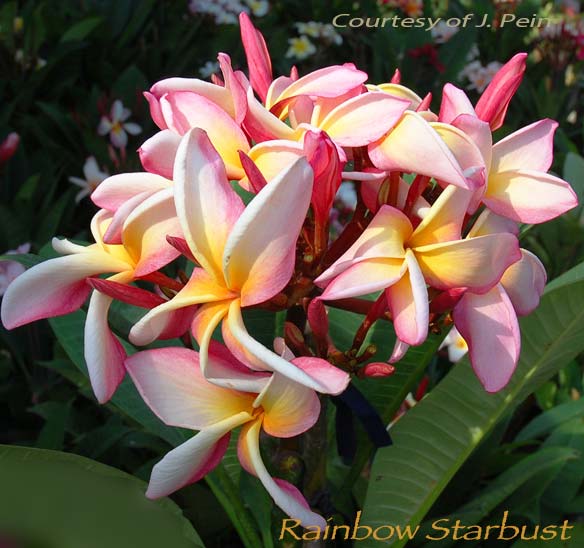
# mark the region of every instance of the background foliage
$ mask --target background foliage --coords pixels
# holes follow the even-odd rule
[[[335,522],[350,521],[359,508],[370,523],[420,523],[423,529],[436,517],[448,516],[472,523],[488,523],[500,518],[503,509],[511,509],[515,523],[560,523],[563,519],[580,520],[584,512],[584,409],[582,368],[584,291],[584,269],[575,267],[584,259],[584,232],[581,207],[542,227],[523,227],[521,244],[541,257],[552,281],[539,310],[522,322],[524,348],[520,369],[510,387],[494,397],[483,393],[465,361],[453,368],[442,351],[436,354],[443,332],[410,352],[391,378],[358,382],[387,424],[396,416],[409,392],[415,392],[421,380],[429,383],[429,395],[393,427],[395,446],[379,451],[370,470],[372,447],[357,424],[358,449],[351,465],[341,462],[334,443],[329,444],[325,488],[312,496],[321,509],[335,516]],[[81,177],[84,161],[92,155],[109,174],[141,169],[135,149],[155,130],[140,92],[166,76],[200,77],[199,70],[221,50],[230,53],[235,67],[245,67],[238,28],[189,11],[187,2],[164,0],[92,0],[59,2],[50,0],[0,3],[0,141],[13,130],[22,138],[15,156],[0,167],[0,253],[30,241],[33,253],[46,257],[53,253],[47,243],[54,234],[87,241],[87,225],[96,208],[86,199],[77,204],[69,176]],[[88,461],[41,450],[64,451],[101,462],[145,480],[158,457],[185,438],[180,431],[163,426],[144,406],[128,378],[109,405],[97,406],[84,373],[81,336],[84,312],[11,331],[0,330],[0,444],[0,476],[3,487],[0,499],[0,539],[18,525],[17,504],[36,483],[22,476],[22,460],[51,490],[66,458],[67,470],[78,470],[81,490],[66,491],[71,500],[88,499],[97,513],[107,510],[109,498],[95,500],[92,494],[102,481],[113,482],[137,513],[127,516],[128,535],[135,535],[140,525],[152,519],[185,534],[164,546],[278,546],[279,515],[255,480],[240,469],[232,449],[216,473],[173,496],[188,522],[170,500],[140,509],[135,493],[144,486],[121,473]],[[387,2],[334,0],[310,4],[300,0],[272,1],[268,13],[255,21],[267,38],[277,74],[287,73],[295,63],[302,74],[324,64],[353,62],[370,74],[370,82],[387,81],[398,67],[404,83],[422,95],[431,90],[437,98],[445,81],[469,88],[468,64],[506,61],[517,51],[529,51],[528,71],[497,139],[530,121],[548,117],[559,121],[553,170],[571,182],[581,198],[584,194],[584,76],[576,37],[566,36],[560,21],[580,21],[566,13],[565,4],[532,0],[513,2],[426,0],[421,8],[426,16],[458,16],[470,12],[496,20],[502,13],[541,14],[558,23],[557,37],[532,28],[461,29],[443,44],[424,29],[364,28],[338,29],[343,44],[315,40],[316,52],[301,61],[287,56],[289,38],[299,36],[297,22],[318,21],[328,24],[338,12],[373,17],[404,13]],[[123,101],[143,130],[122,154],[95,130],[115,99]],[[276,447],[270,454],[271,466],[292,481],[303,482],[302,458],[296,452]],[[331,327],[338,348],[349,348],[359,319],[354,313],[331,311]],[[247,320],[256,336],[268,342],[282,329],[277,317],[257,313]],[[127,334],[135,312],[117,303],[110,316],[117,334]],[[368,337],[385,355],[393,343],[388,325],[376,325]],[[17,538],[18,546],[47,546],[49,531],[32,540]],[[59,546],[75,545],[74,530]],[[28,256],[18,259],[29,265],[39,259]],[[48,522],[35,524],[45,532]]]

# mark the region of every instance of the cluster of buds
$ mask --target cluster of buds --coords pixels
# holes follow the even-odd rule
[[[299,435],[315,425],[320,410],[319,394],[339,395],[347,389],[352,375],[375,377],[391,374],[410,346],[423,344],[431,327],[454,324],[467,343],[472,367],[488,392],[498,391],[508,383],[521,350],[517,317],[536,308],[547,277],[538,258],[518,246],[518,223],[542,223],[576,206],[576,196],[566,182],[549,174],[555,121],[540,120],[493,144],[492,132],[500,127],[525,69],[525,54],[517,54],[500,70],[474,107],[462,90],[446,84],[438,114],[430,111],[431,97],[422,98],[401,84],[398,72],[389,83],[366,84],[368,76],[352,64],[329,66],[300,77],[294,68],[289,76],[273,77],[270,57],[264,39],[244,13],[239,19],[250,75],[234,70],[226,53],[218,56],[222,75],[211,82],[173,77],[156,83],[145,95],[159,131],[138,150],[145,172],[109,176],[90,196],[99,209],[90,226],[95,242],[87,247],[56,238],[52,245],[62,256],[34,266],[11,283],[2,301],[2,322],[9,329],[46,317],[71,313],[90,298],[85,328],[85,356],[95,396],[106,403],[128,371],[145,402],[166,424],[200,431],[192,439],[168,453],[154,468],[147,495],[163,496],[201,478],[223,458],[232,430],[241,426],[237,451],[242,467],[259,478],[280,509],[306,526],[326,526],[323,518],[311,510],[299,490],[288,482],[270,477],[260,455],[259,434],[282,438]],[[143,347],[159,339],[181,339],[185,344],[142,350],[129,357],[108,324],[108,310],[114,298],[148,310],[130,331],[130,342]],[[248,333],[242,311],[249,308],[296,312],[270,350]],[[352,349],[342,352],[331,343],[326,306],[346,307],[366,315]],[[341,182],[350,181],[359,191],[353,217],[331,242],[328,218]],[[369,347],[359,355],[368,328],[377,320],[392,322],[397,338],[393,353],[366,364],[376,349]],[[171,278],[161,270],[179,258],[192,266],[192,274]],[[219,327],[224,345],[212,340]],[[199,346],[193,351],[191,334]],[[247,205],[240,196],[252,196]]]

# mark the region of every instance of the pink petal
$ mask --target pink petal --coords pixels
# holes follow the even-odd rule
[[[518,53],[500,69],[489,84],[477,103],[475,109],[477,115],[480,119],[489,123],[493,132],[503,124],[508,106],[513,96],[517,90],[525,73],[527,53]]]
[[[477,218],[467,236],[469,238],[490,234],[505,233],[509,233],[518,236],[519,234],[519,227],[517,223],[505,217],[497,215],[488,209],[484,209],[482,213]]]
[[[175,175],[175,200],[176,210],[186,240],[197,261],[218,280],[223,280],[222,260],[226,242],[237,220],[244,210],[244,205],[229,183],[223,162],[204,131],[200,129],[193,129],[184,136],[177,153]]]
[[[244,48],[247,61],[250,78],[253,89],[258,93],[262,100],[265,100],[268,89],[273,78],[271,61],[268,49],[265,41],[262,35],[253,25],[248,15],[243,11],[239,16],[241,37]]]
[[[547,172],[553,162],[553,139],[558,123],[549,119],[544,119],[527,126],[511,134],[495,144],[493,148],[493,160],[491,168],[491,172],[500,172],[526,169],[526,170]]]
[[[122,234],[123,226],[129,216],[139,205],[156,192],[147,191],[136,195],[126,201],[116,210],[108,227],[103,237],[104,243],[117,245],[122,244]]]
[[[494,234],[449,242],[433,244],[421,247],[415,249],[416,257],[426,280],[430,286],[442,290],[465,287],[472,288],[477,292],[486,292],[498,282],[506,269],[521,258],[517,238],[511,234]]]
[[[295,382],[322,393],[338,394],[345,389],[350,379],[346,373],[330,364],[329,362],[315,358],[308,362],[301,361],[292,363],[271,351],[250,336],[246,329],[242,319],[239,301],[233,301],[230,306],[227,321],[231,332],[235,340],[244,347],[246,351],[253,355],[258,362],[263,364],[265,370],[277,372]]]
[[[343,65],[335,65],[316,70],[302,77],[295,81],[283,91],[276,101],[279,102],[292,97],[303,95],[318,97],[336,97],[348,92],[366,81],[368,77],[366,73],[359,70],[351,63],[347,63]]]
[[[475,111],[465,92],[452,84],[448,83],[443,88],[442,100],[439,113],[439,121],[450,125],[459,115],[464,114],[470,115],[476,117]]]
[[[294,139],[294,131],[290,126],[283,122],[276,116],[267,110],[254,96],[250,87],[247,94],[248,107],[243,126],[252,139],[257,143],[274,139]]]
[[[487,191],[483,199],[484,204],[498,214],[518,222],[533,224],[545,222],[557,217],[578,205],[577,197],[569,183],[555,176],[537,171],[523,169],[494,174],[490,175]]]
[[[201,430],[243,412],[251,411],[255,396],[215,385],[203,377],[199,363],[199,354],[186,348],[169,347],[143,351],[133,355],[126,360],[126,367],[141,396],[154,413],[167,425],[197,430]]]
[[[126,357],[126,352],[116,337],[111,331],[108,324],[108,311],[113,299],[94,290],[91,297],[86,318],[84,334],[84,355],[92,388],[99,403],[106,403],[112,396],[125,375],[124,361]]]
[[[408,249],[405,260],[407,265],[407,270],[403,277],[386,290],[388,304],[392,314],[395,332],[399,340],[409,345],[419,345],[427,338],[428,332],[429,313],[428,294],[424,277],[412,252]],[[392,355],[393,360],[398,356]]]
[[[334,300],[364,295],[372,293],[388,287],[393,284],[402,277],[404,268],[404,259],[378,259],[372,258],[354,264],[332,280],[327,286],[321,297],[324,300]]]
[[[299,158],[293,165],[285,169],[256,195],[254,199],[249,203],[233,227],[226,242],[223,257],[223,270],[228,287],[241,293],[242,306],[248,306],[262,302],[274,296],[288,283],[294,269],[296,242],[310,202],[313,182],[313,173],[305,158]]]
[[[123,228],[122,239],[126,250],[134,260],[136,264],[134,276],[139,277],[157,271],[178,257],[180,253],[166,241],[166,235],[182,237],[182,230],[176,212],[174,202],[174,188],[168,188],[154,194],[139,204],[128,217]]]
[[[379,210],[371,222],[354,244],[332,265],[315,280],[316,285],[323,288],[334,278],[354,264],[367,259],[380,259],[384,258],[393,259],[403,258],[405,254],[404,244],[412,234],[412,227],[410,222],[402,212],[390,206],[384,205]]]
[[[138,151],[142,165],[145,170],[169,179],[173,179],[173,170],[175,157],[180,141],[180,136],[170,130],[162,130],[144,142]]]
[[[260,405],[264,411],[263,428],[270,435],[282,438],[297,436],[311,428],[318,419],[320,411],[320,402],[315,391],[300,384],[293,382],[275,372],[254,403],[255,407]],[[307,361],[312,358],[303,358]]]
[[[468,181],[455,157],[438,134],[420,114],[410,111],[406,111],[402,119],[389,134],[378,141],[369,145],[368,149],[371,160],[377,168],[388,171],[402,171],[421,174],[467,189],[476,187],[475,183]]]
[[[492,140],[492,133],[489,124],[482,121],[474,115],[466,114],[459,114],[451,124],[469,136],[480,151],[483,158],[485,166],[490,169],[493,151]]]
[[[192,128],[200,128],[206,131],[211,141],[224,162],[228,176],[233,179],[240,179],[244,174],[239,161],[238,151],[242,150],[246,153],[249,149],[249,144],[245,135],[236,122],[223,110],[213,102],[200,95],[188,92],[176,92],[168,94],[161,99],[162,109],[169,126],[182,135]]]
[[[338,145],[348,147],[365,146],[380,138],[392,128],[398,121],[403,113],[409,105],[408,101],[397,98],[382,92],[369,92],[348,100],[331,111],[319,125]]]
[[[247,96],[246,91],[241,83],[236,76],[232,68],[230,58],[227,54],[219,53],[218,58],[219,64],[225,80],[225,87],[230,92],[233,102],[234,120],[239,126],[243,122],[247,109]],[[228,110],[227,112],[231,114]]]
[[[217,466],[227,449],[231,431],[243,423],[247,422],[251,417],[248,413],[242,413],[228,418],[201,431],[192,438],[166,454],[164,458],[154,466],[146,495],[150,500],[166,496],[189,484],[196,482]]]
[[[162,112],[158,98],[153,94],[149,92],[143,92],[143,95],[147,101],[149,105],[150,113],[152,119],[159,128],[159,129],[163,130],[168,128]]]
[[[470,361],[477,376],[487,392],[496,392],[504,388],[509,381],[515,369],[520,354],[520,334],[517,319],[510,300],[501,286],[497,285],[487,293],[482,295],[467,292],[455,307],[453,315],[456,327],[468,345]]]
[[[321,531],[326,527],[326,521],[320,516],[312,512],[301,494],[288,483],[281,480],[274,480],[268,472],[262,460],[259,445],[259,437],[261,429],[261,421],[257,420],[244,426],[240,434],[238,445],[238,456],[243,467],[250,473],[257,476],[278,507],[287,515],[300,521],[303,527],[319,527]]]
[[[68,314],[78,309],[87,299],[91,289],[84,281],[88,277],[109,272],[119,272],[132,269],[130,265],[92,247],[90,251],[48,260],[31,268],[15,279],[8,288],[2,299],[1,311],[2,323],[8,329],[13,329],[22,325],[41,319]]]
[[[151,173],[143,172],[137,173],[126,173],[114,175],[104,180],[95,190],[91,196],[92,201],[99,207],[111,211],[115,211],[126,202],[138,195],[142,195],[147,192],[150,193],[170,187],[172,185],[172,181]]]
[[[521,249],[522,256],[520,260],[512,265],[506,270],[501,279],[501,284],[509,297],[517,314],[521,316],[529,314],[539,305],[540,298],[543,293],[547,278],[546,272],[544,267],[540,260],[532,253],[524,249]]]

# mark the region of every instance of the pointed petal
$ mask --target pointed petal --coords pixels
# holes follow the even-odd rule
[[[294,139],[294,130],[264,107],[254,96],[250,87],[247,93],[248,108],[243,125],[246,131],[256,143],[274,139]]]
[[[405,99],[409,101],[408,109],[417,110],[422,102],[422,98],[420,97],[414,92],[408,88],[398,83],[393,82],[376,85],[373,89],[377,89],[395,97]]]
[[[163,177],[167,179],[172,179],[175,156],[181,139],[179,135],[170,130],[162,130],[144,142],[138,150],[141,163],[145,170]]]
[[[414,249],[416,257],[426,280],[430,286],[439,289],[447,289],[465,287],[472,288],[477,292],[485,292],[495,285],[509,266],[521,258],[517,238],[511,234],[495,234],[455,241],[428,245]]]
[[[253,88],[264,101],[268,90],[273,78],[271,61],[268,49],[263,36],[253,25],[248,15],[243,11],[239,16],[241,37],[244,48],[247,61],[250,78]]]
[[[141,396],[153,412],[167,425],[197,430],[202,430],[216,423],[243,412],[251,412],[254,399],[254,395],[214,385],[202,376],[198,353],[185,348],[170,347],[143,351],[133,355],[126,360],[126,367]]]
[[[520,354],[520,334],[516,316],[511,303],[503,288],[499,284],[487,293],[482,295],[467,292],[455,307],[453,315],[456,327],[468,345],[470,361],[477,376],[487,392],[497,392],[507,385],[515,369]]]
[[[482,153],[470,136],[463,131],[452,125],[437,122],[430,124],[434,130],[438,133],[455,157],[467,178],[468,187],[474,189],[481,187],[485,184],[487,175],[487,167]],[[488,125],[483,126],[488,129]]]
[[[518,236],[519,234],[519,227],[517,223],[505,217],[500,216],[485,208],[482,213],[477,218],[467,236],[468,238],[472,238],[489,234],[508,233]]]
[[[270,435],[282,438],[292,437],[301,434],[313,426],[317,421],[320,411],[320,402],[315,391],[300,384],[291,381],[275,372],[254,403],[256,407],[260,406],[264,409],[263,429]]]
[[[425,280],[412,252],[408,249],[405,260],[408,269],[401,279],[386,290],[388,304],[392,314],[395,332],[399,340],[409,345],[419,345],[427,338],[428,332],[429,313],[428,294]]]
[[[464,91],[449,83],[448,83],[443,87],[442,100],[439,113],[439,121],[450,125],[460,114],[467,114],[476,117],[475,111],[468,97]]]
[[[527,170],[518,170],[492,174],[489,178],[487,191],[483,199],[485,205],[496,213],[518,222],[533,224],[545,222],[554,218],[577,206],[578,202],[577,197],[569,183],[555,176],[537,171]]]
[[[244,133],[232,118],[213,102],[204,97],[188,92],[175,92],[166,95],[161,100],[162,109],[171,128],[175,128],[176,132],[183,135],[193,128],[199,128],[205,130],[224,163],[228,176],[232,179],[238,179],[244,176],[239,159],[238,150],[249,151],[249,143]]]
[[[466,212],[471,198],[470,192],[452,185],[449,185],[441,194],[430,208],[427,214],[418,226],[408,241],[408,245],[413,248],[425,245],[442,242],[457,240],[461,239],[461,231]]]
[[[188,78],[173,77],[171,78],[163,79],[152,86],[151,93],[159,100],[166,94],[179,91],[184,92],[191,92],[204,97],[212,101],[231,116],[235,119],[235,113],[233,100],[230,91],[224,87],[198,79]],[[166,120],[164,123],[165,127],[161,127],[153,116],[153,118],[162,130],[166,128]]]
[[[94,248],[91,252],[85,252],[49,260],[34,266],[15,279],[9,286],[2,299],[1,311],[2,323],[9,330],[37,320],[67,314],[76,310],[86,301],[91,289],[84,281],[87,277],[110,272],[122,272],[131,268],[128,264]]]
[[[204,131],[200,129],[193,129],[186,134],[182,140],[177,155],[175,167],[175,202],[177,214],[186,240],[197,261],[218,280],[223,280],[222,259],[225,245],[229,235],[244,209],[243,203],[229,184],[223,162]]]
[[[495,144],[493,148],[493,160],[491,169],[493,173],[524,169],[528,170],[548,172],[553,160],[553,146],[554,134],[559,123],[549,119],[543,119],[527,126],[511,134]]]
[[[509,103],[517,90],[525,73],[527,53],[518,53],[499,70],[487,87],[477,102],[475,109],[477,115],[481,120],[489,122],[492,130],[494,131],[500,127],[503,123]]]
[[[366,259],[383,258],[397,259],[405,257],[404,244],[412,234],[412,227],[410,222],[402,212],[390,206],[384,205],[379,210],[371,222],[354,244],[330,267],[314,281],[320,287],[324,287],[330,281],[355,263]]]
[[[225,453],[229,442],[230,432],[238,426],[250,420],[251,416],[244,412],[226,419],[203,430],[187,441],[166,454],[164,458],[154,466],[146,495],[149,499],[154,499],[168,495],[189,484],[196,482],[217,466]]]
[[[364,295],[372,293],[388,287],[393,284],[402,277],[404,268],[404,259],[380,259],[374,258],[362,261],[351,266],[331,281],[327,286],[321,297],[324,300],[333,300]]]
[[[231,289],[241,291],[242,306],[247,306],[265,301],[280,291],[290,279],[294,268],[296,241],[305,218],[310,201],[313,181],[313,173],[305,158],[300,158],[290,167],[284,170],[257,194],[245,209],[233,227],[225,246],[223,261],[223,270],[227,284]]]
[[[87,312],[84,333],[84,355],[92,388],[99,403],[106,403],[112,396],[125,375],[124,361],[126,357],[126,352],[114,334],[110,330],[108,322],[108,311],[113,299],[97,291],[93,291]],[[126,276],[126,281],[130,280],[131,276]]]
[[[225,86],[231,95],[233,106],[233,116],[230,110],[223,109],[234,118],[235,122],[239,125],[243,122],[247,109],[247,96],[246,91],[241,83],[236,76],[231,65],[231,59],[226,53],[218,53],[218,60],[225,82]]]
[[[163,115],[158,98],[153,94],[149,92],[143,92],[143,95],[147,101],[149,105],[150,113],[152,119],[159,128],[159,129],[163,130],[168,128]]]
[[[290,379],[322,393],[337,394],[344,391],[350,379],[346,373],[323,360],[318,361],[321,367],[312,369],[308,372],[303,371],[300,367],[286,360],[268,349],[251,337],[244,326],[239,301],[232,301],[227,318],[230,330],[236,340],[251,354],[264,364],[265,369],[277,372]]]
[[[217,284],[214,279],[202,269],[195,268],[187,285],[169,301],[151,310],[132,327],[129,337],[132,343],[138,345],[147,345],[157,338],[167,327],[172,318],[172,312],[190,306],[229,299],[232,295],[224,287]]]
[[[136,263],[135,276],[140,277],[156,271],[168,264],[179,256],[180,252],[170,245],[166,239],[166,235],[182,237],[182,229],[176,214],[174,202],[174,188],[169,188],[156,193],[145,200],[128,216],[123,228],[122,239],[125,247]]]
[[[111,211],[115,211],[127,201],[136,196],[147,192],[152,193],[163,189],[168,188],[172,185],[172,181],[152,173],[142,172],[136,173],[126,173],[114,175],[104,180],[91,195],[91,199],[97,206]]]
[[[238,446],[238,455],[243,467],[250,473],[257,476],[276,504],[284,513],[293,518],[301,521],[302,527],[316,526],[323,530],[327,522],[320,516],[311,511],[307,503],[299,492],[288,483],[281,480],[274,480],[268,472],[262,460],[259,445],[259,437],[262,423],[260,419],[245,425],[241,431]]]
[[[295,96],[304,95],[319,97],[336,97],[345,93],[360,85],[367,80],[367,74],[359,70],[351,63],[347,63],[343,65],[335,65],[316,70],[302,77],[295,81],[283,91],[276,101],[276,103]]]
[[[512,265],[506,270],[501,279],[501,284],[509,297],[517,314],[522,316],[531,313],[539,304],[540,297],[543,293],[547,278],[546,272],[544,267],[540,260],[532,253],[525,249],[521,249],[522,256],[520,260]]]
[[[472,181],[468,181],[456,159],[445,143],[431,126],[420,114],[410,111],[406,111],[401,120],[390,133],[378,141],[369,145],[368,151],[372,162],[379,169],[390,171],[402,171],[422,174],[464,188],[474,188]]]
[[[399,362],[405,355],[411,346],[397,338],[392,353],[388,361],[389,364],[393,364]]]
[[[320,124],[320,128],[328,134],[338,145],[350,147],[365,146],[380,138],[392,128],[398,121],[403,113],[409,105],[408,101],[397,98],[382,92],[369,92],[350,99],[332,110]]]
[[[460,114],[451,124],[469,136],[480,151],[484,160],[484,164],[488,170],[491,165],[493,152],[492,133],[489,125],[478,118],[474,115],[466,114]]]

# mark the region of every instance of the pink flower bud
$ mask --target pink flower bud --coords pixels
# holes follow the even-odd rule
[[[392,375],[395,371],[395,367],[385,362],[374,362],[366,365],[363,369],[363,376],[368,377],[386,377]]]

